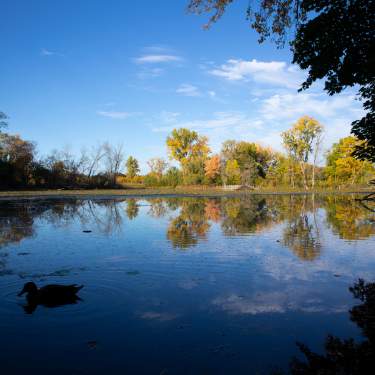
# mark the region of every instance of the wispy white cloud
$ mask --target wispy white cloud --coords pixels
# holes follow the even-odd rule
[[[227,112],[215,112],[212,118],[201,119],[186,121],[178,121],[177,119],[166,126],[155,128],[152,130],[159,132],[166,132],[170,131],[174,128],[178,127],[182,127],[197,130],[216,130],[225,128],[230,129],[241,127],[251,127],[252,124],[254,128],[259,129],[261,123],[255,123],[248,117],[242,112],[229,111]]]
[[[182,57],[176,55],[168,54],[146,54],[148,55],[143,55],[139,57],[134,60],[137,64],[151,64],[164,63],[175,62],[179,62],[183,61]]]
[[[45,48],[42,48],[40,51],[40,55],[43,56],[62,56],[64,55],[55,51],[49,50]]]
[[[298,68],[283,61],[273,61],[267,62],[255,60],[230,59],[224,64],[208,71],[211,74],[223,78],[229,81],[254,81],[260,83],[276,85],[296,89],[302,82],[303,78],[303,74]]]
[[[117,111],[97,111],[97,113],[98,115],[114,119],[125,119],[133,115],[133,113]]]
[[[302,115],[313,116],[324,125],[326,130],[322,148],[327,149],[340,138],[350,134],[350,125],[352,121],[362,116],[363,110],[359,101],[355,100],[355,95],[348,93],[331,97],[323,93],[287,93],[283,94],[277,94],[265,97],[258,97],[251,101],[251,109],[247,111],[218,111],[204,117],[187,119],[182,114],[177,116],[169,116],[167,121],[159,121],[160,126],[153,127],[154,132],[169,132],[175,128],[183,127],[195,130],[209,137],[210,143],[216,151],[225,139],[240,139],[259,143],[265,146],[270,146],[277,150],[283,151],[280,133],[290,128]]]
[[[137,57],[133,59],[133,62],[139,66],[139,70],[136,74],[139,79],[150,79],[157,78],[165,74],[167,70],[167,66],[173,65],[178,67],[184,60],[181,56],[170,48],[165,46],[154,45],[156,46],[149,46],[142,48],[142,53]]]
[[[176,90],[176,93],[180,95],[191,97],[200,97],[200,98],[204,97],[219,102],[223,102],[223,100],[219,98],[214,90],[209,90],[205,91],[202,89],[194,85],[187,83],[183,83],[185,84],[181,84]]]
[[[163,111],[162,111],[159,116],[160,121],[165,124],[177,123],[178,118],[181,114],[179,112]]]
[[[181,95],[193,97],[200,97],[202,94],[198,88],[198,87],[195,86],[190,84],[182,84],[176,89],[176,93],[180,94]]]
[[[164,69],[157,67],[150,67],[148,66],[147,68],[145,67],[140,70],[137,74],[138,78],[142,79],[153,78],[159,77],[163,75],[165,71]]]

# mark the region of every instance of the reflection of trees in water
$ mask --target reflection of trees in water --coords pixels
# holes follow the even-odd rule
[[[99,200],[95,201],[87,200],[70,199],[61,201],[34,201],[0,202],[0,274],[1,276],[12,272],[6,269],[6,259],[8,254],[5,250],[8,245],[18,243],[24,239],[33,236],[35,231],[35,220],[42,220],[57,228],[64,228],[77,222],[85,229],[90,228],[98,232],[108,235],[121,229],[123,220],[118,200]]]
[[[315,221],[310,218],[307,214],[301,214],[287,223],[283,233],[283,244],[287,246],[302,260],[313,260],[320,255],[321,247],[318,228]]]
[[[79,219],[84,223],[88,215],[84,214],[85,207],[87,204],[87,202],[80,200],[70,199],[66,201],[45,202],[46,209],[38,218],[45,220],[47,223],[59,228],[67,227],[71,225],[73,220]]]
[[[197,244],[199,239],[204,239],[210,227],[210,225],[205,214],[205,200],[192,198],[180,198],[180,210],[179,215],[171,220],[167,232],[167,237],[171,242],[174,247],[187,248]]]
[[[32,237],[34,234],[34,230],[33,226],[34,222],[34,217],[42,214],[47,208],[42,204],[32,204],[26,205],[21,202],[14,203],[8,202],[0,202],[0,275],[6,274],[8,272],[6,269],[6,261],[8,254],[5,249],[8,245],[21,242],[25,238]]]
[[[326,375],[347,374],[356,375],[373,374],[375,363],[375,283],[366,283],[361,279],[350,288],[350,290],[354,297],[362,302],[349,311],[350,318],[360,328],[365,339],[361,342],[356,342],[352,339],[343,339],[329,335],[326,340],[325,345],[325,354],[314,353],[305,345],[301,343],[297,344],[307,360],[303,361],[297,359],[293,359],[290,366],[290,374],[295,375],[304,375],[321,374]]]
[[[213,222],[220,222],[220,221],[222,217],[221,211],[220,200],[216,199],[209,199],[205,201],[205,217],[209,220]]]
[[[273,222],[273,215],[268,209],[265,198],[260,198],[253,196],[248,197],[232,198],[224,198],[222,201],[222,212],[223,218],[221,226],[225,235],[232,235],[250,233],[259,231]]]
[[[327,223],[334,233],[338,234],[342,238],[348,240],[356,240],[370,237],[375,234],[375,214],[359,203],[354,196],[348,196],[338,195],[336,196],[328,196],[325,201],[325,205],[327,219]]]
[[[30,237],[35,233],[32,226],[34,221],[33,218],[33,213],[35,213],[34,207],[30,206],[25,206],[22,204],[11,204],[8,202],[2,202],[0,205],[0,210],[1,214],[0,219],[0,248],[4,247],[10,243],[16,243],[20,242],[23,238]]]
[[[87,201],[87,206],[82,206],[85,208],[84,213],[85,214],[80,216],[80,221],[83,226],[93,225],[93,227],[96,231],[107,235],[111,235],[114,231],[120,232],[122,227],[123,219],[121,213],[119,201],[115,200],[104,201],[98,200],[100,201]]]
[[[283,244],[291,249],[301,260],[312,260],[319,256],[321,249],[321,242],[316,211],[322,207],[326,210],[326,216],[329,227],[342,238],[355,240],[365,238],[375,234],[375,224],[374,213],[359,205],[354,196],[274,195],[265,196],[255,195],[232,197],[204,198],[189,197],[153,198],[146,199],[150,206],[148,215],[155,218],[165,217],[172,212],[177,212],[177,216],[171,218],[167,231],[167,237],[175,247],[185,248],[196,245],[200,240],[206,237],[212,223],[220,223],[224,235],[237,235],[258,232],[269,228],[278,223],[285,223],[282,239]],[[133,220],[139,213],[139,204],[137,199],[107,199],[89,200],[79,199],[0,202],[0,249],[10,243],[15,243],[33,235],[35,218],[43,219],[48,223],[60,228],[69,226],[73,223],[79,223],[83,229],[90,229],[108,235],[122,228],[124,215]]]
[[[25,238],[33,236],[35,231],[34,224],[37,219],[43,220],[52,225],[59,228],[70,226],[73,222],[79,222],[82,227],[95,226],[95,230],[106,234],[110,234],[121,227],[122,223],[122,217],[120,211],[119,201],[115,200],[99,200],[95,201],[70,199],[62,201],[8,202],[1,202],[0,207],[0,249],[12,243],[17,243]]]
[[[168,207],[164,198],[156,198],[155,199],[149,200],[148,203],[150,204],[150,208],[148,212],[148,214],[152,217],[158,218],[163,217],[167,214],[168,210]]]
[[[82,227],[86,229],[94,227],[97,232],[109,235],[115,231],[120,230],[122,223],[122,217],[118,200],[80,200],[72,200],[56,202],[49,202],[49,209],[45,211],[41,218],[58,228],[63,228],[71,225],[75,222],[79,222]]]
[[[283,238],[282,243],[293,251],[300,259],[310,261],[315,259],[320,255],[321,249],[321,243],[319,227],[316,218],[316,204],[314,195],[305,195],[303,196],[290,196],[288,207],[284,212],[286,224],[283,233]]]
[[[132,198],[126,200],[126,207],[125,211],[127,216],[129,220],[132,220],[137,217],[137,216],[139,212],[139,207],[137,201],[137,199]]]

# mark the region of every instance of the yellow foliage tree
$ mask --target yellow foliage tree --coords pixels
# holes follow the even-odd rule
[[[241,179],[241,174],[239,165],[237,161],[238,160],[229,160],[226,162],[225,171],[225,182],[228,184],[233,184],[235,185],[240,183]]]
[[[374,178],[375,169],[371,162],[359,160],[352,156],[357,147],[361,145],[362,141],[353,136],[349,136],[341,139],[338,143],[334,144],[327,156],[327,165],[325,172],[328,178],[328,182],[331,184],[342,183],[348,183],[352,185],[355,183],[362,182],[366,179]]]
[[[321,135],[323,131],[323,126],[316,120],[308,116],[303,116],[294,124],[292,128],[282,133],[283,144],[291,158],[299,163],[303,178],[303,182],[305,189],[308,189],[306,171],[310,155],[318,148],[321,140]],[[315,182],[313,176],[313,186]]]

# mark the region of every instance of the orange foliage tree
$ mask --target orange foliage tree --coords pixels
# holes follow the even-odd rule
[[[219,155],[213,155],[213,156],[205,161],[205,174],[210,180],[211,181],[215,181],[220,174],[221,161]]]

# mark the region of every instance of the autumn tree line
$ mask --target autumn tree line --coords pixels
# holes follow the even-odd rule
[[[266,187],[276,188],[285,187],[309,189],[334,186],[367,184],[375,175],[374,164],[369,161],[356,159],[352,154],[362,142],[354,136],[343,138],[324,154],[326,162],[324,168],[319,162],[323,152],[322,147],[322,142],[324,135],[324,127],[316,120],[307,116],[303,116],[288,130],[281,134],[284,149],[284,153],[265,147],[253,142],[230,140],[223,142],[220,152],[216,154],[212,153],[208,144],[208,139],[194,131],[182,128],[173,130],[167,138],[166,143],[170,159],[178,163],[179,168],[173,167],[168,169],[168,163],[163,159],[156,158],[149,161],[150,171],[144,178],[144,183],[149,186],[166,185],[237,185],[249,188]]]
[[[200,135],[195,131],[183,128],[173,130],[167,138],[168,160],[158,157],[153,158],[147,161],[149,172],[141,176],[138,160],[132,156],[125,159],[123,145],[114,146],[105,141],[89,149],[82,149],[78,156],[66,149],[61,151],[55,150],[45,157],[37,157],[36,144],[5,132],[8,124],[6,115],[0,111],[0,188],[112,188],[126,185],[159,186],[175,187],[179,185],[204,185],[211,186],[234,185],[249,188],[274,188],[313,189],[319,187],[351,186],[368,184],[375,176],[374,164],[369,161],[358,159],[352,155],[361,142],[354,135],[341,139],[329,150],[323,153],[322,146],[325,128],[316,120],[307,116],[302,117],[288,130],[281,134],[285,152],[280,152],[253,142],[230,140],[223,142],[220,153],[212,153],[207,137]],[[322,155],[325,159],[325,167],[320,162]]]

